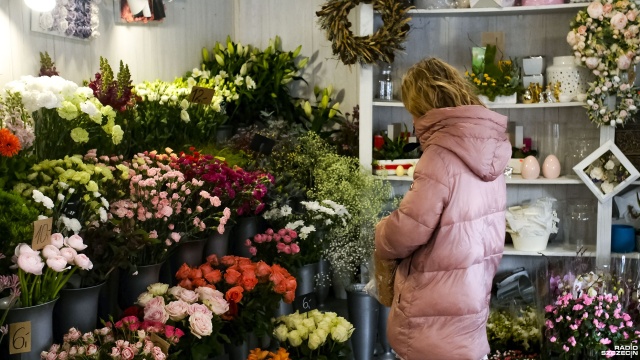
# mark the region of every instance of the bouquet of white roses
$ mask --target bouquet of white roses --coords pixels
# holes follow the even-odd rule
[[[321,312],[316,309],[302,314],[298,312],[275,319],[274,336],[289,353],[296,359],[317,359],[321,358],[332,359],[348,359],[350,350],[347,342],[354,331],[353,325],[343,318],[332,312]]]

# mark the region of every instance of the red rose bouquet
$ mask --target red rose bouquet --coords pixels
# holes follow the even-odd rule
[[[222,332],[230,337],[231,341],[234,345],[241,344],[247,337],[247,333],[254,332],[258,337],[270,334],[272,329],[271,318],[281,299],[290,304],[295,296],[296,280],[286,269],[279,265],[275,264],[271,266],[262,261],[254,262],[247,258],[232,256],[224,256],[219,262],[215,255],[210,255],[205,263],[193,269],[185,264],[178,270],[176,277],[179,282],[179,286],[189,290],[205,287],[221,291],[224,295],[229,305],[229,310],[222,315],[224,323]]]

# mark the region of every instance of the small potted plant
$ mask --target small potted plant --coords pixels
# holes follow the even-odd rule
[[[405,124],[405,131],[399,133],[399,136],[390,137],[384,133],[374,136],[373,163],[374,174],[379,175],[393,175],[402,176],[406,175],[411,167],[416,165],[419,157],[417,146],[410,146],[416,142],[410,142],[410,134],[407,130]]]
[[[500,103],[511,103],[515,104],[517,101],[517,93],[520,87],[520,78],[519,74],[520,70],[515,61],[511,60],[512,59],[496,61],[497,49],[496,45],[487,45],[483,51],[476,51],[484,48],[474,48],[474,59],[471,72],[465,72],[466,78],[473,84],[476,89],[481,101],[485,104]]]

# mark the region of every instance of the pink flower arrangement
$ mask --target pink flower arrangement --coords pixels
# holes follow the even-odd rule
[[[220,316],[229,310],[229,305],[222,292],[209,287],[203,287],[193,290],[189,290],[179,286],[169,288],[169,284],[156,283],[148,286],[147,291],[139,295],[137,304],[141,309],[138,315],[142,317],[143,322],[160,324],[164,326],[171,325],[177,328],[188,328],[190,332],[188,339],[180,346],[185,353],[190,353],[196,348],[211,354],[211,352],[222,353],[222,341],[217,337],[222,325],[222,321]],[[130,316],[122,319],[124,321],[129,318],[138,318],[134,316]]]
[[[245,239],[245,246],[247,246],[252,256],[261,261],[271,264],[278,263],[291,272],[298,264],[297,260],[301,260],[299,255],[301,250],[298,240],[298,233],[294,230],[285,228],[275,231],[269,227],[264,233],[255,235],[252,239]]]
[[[51,244],[47,245],[40,251],[33,250],[30,245],[23,243],[18,244],[15,250],[15,254],[12,259],[18,268],[18,274],[20,281],[21,293],[20,300],[23,307],[38,305],[56,299],[59,293],[74,272],[79,269],[84,270],[91,270],[93,265],[90,259],[84,254],[78,253],[87,247],[80,236],[76,235],[65,237],[59,233],[53,233],[51,237]]]
[[[575,354],[582,354],[585,350],[595,351],[598,355],[602,354],[609,358],[615,356],[614,346],[637,344],[640,333],[636,328],[629,314],[623,311],[623,306],[617,296],[609,293],[592,295],[586,292],[578,296],[568,293],[564,295],[560,295],[554,303],[545,307],[546,316],[545,331],[550,349],[560,354],[561,359],[573,359]]]
[[[152,334],[165,341],[171,347],[177,345],[185,334],[181,329],[168,325],[163,325],[156,322],[140,321],[134,316],[128,316],[113,324],[109,322],[106,327],[83,334],[75,328],[70,329],[68,333],[63,336],[63,345],[53,344],[48,351],[41,352],[41,359],[46,360],[100,359],[107,358],[115,360],[166,360],[168,355],[152,341]]]
[[[124,231],[124,237],[139,230],[146,232],[146,242],[136,261],[137,265],[157,263],[163,261],[168,249],[184,239],[189,240],[196,233],[215,228],[220,233],[225,232],[225,226],[231,214],[228,208],[220,209],[222,204],[219,198],[211,194],[203,189],[204,181],[195,178],[187,179],[183,173],[169,165],[178,156],[170,149],[166,149],[167,154],[159,154],[155,151],[137,154],[124,168],[117,168],[122,172],[122,176],[129,176],[129,189],[125,198],[112,203],[110,209],[111,214],[121,225],[116,228],[116,232]]]
[[[236,166],[232,168],[224,161],[209,155],[200,154],[192,146],[189,153],[181,152],[179,156],[172,159],[172,166],[184,173],[187,179],[198,179],[204,181],[206,190],[210,192],[212,196],[216,196],[221,199],[222,203],[232,208],[240,216],[247,216],[260,214],[265,208],[264,199],[268,191],[268,185],[275,183],[272,175],[258,171],[248,171]]]

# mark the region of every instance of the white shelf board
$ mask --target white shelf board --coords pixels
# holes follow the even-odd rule
[[[454,9],[414,9],[409,11],[410,16],[470,16],[475,15],[479,16],[486,15],[492,15],[547,14],[576,11],[587,6],[588,2],[582,3],[575,3],[556,5],[530,6],[520,6],[488,8],[476,8]]]
[[[512,244],[505,244],[504,248],[503,255],[528,256],[542,256],[540,255],[550,256],[573,257],[577,255],[576,250],[570,250],[566,249],[560,244],[549,244],[545,250],[539,252],[531,251],[524,251],[516,250]],[[584,255],[588,257],[595,257],[595,248],[588,248]]]
[[[613,258],[620,258],[623,256],[630,259],[640,259],[640,254],[639,252],[621,253],[613,253],[612,251],[611,256]]]
[[[582,102],[567,102],[565,103],[551,103],[517,104],[494,104],[486,106],[491,109],[521,109],[544,108],[553,108],[576,107],[581,107],[586,104]],[[374,100],[372,104],[379,107],[404,107],[403,102],[394,100],[388,101]]]
[[[511,177],[506,177],[506,184],[526,184],[549,185],[562,185],[583,184],[582,180],[578,179],[568,178],[563,176],[553,179],[548,179],[543,177],[539,177],[536,179],[525,179],[520,175],[511,175]]]
[[[513,175],[510,177],[506,177],[506,184],[518,184],[553,185],[563,185],[584,184],[580,179],[573,179],[564,177],[560,177],[555,179],[549,179],[542,177],[535,179],[523,179],[521,175]],[[409,176],[392,176],[376,175],[377,178],[379,178],[391,181],[406,181],[410,182],[413,181],[413,178]]]

